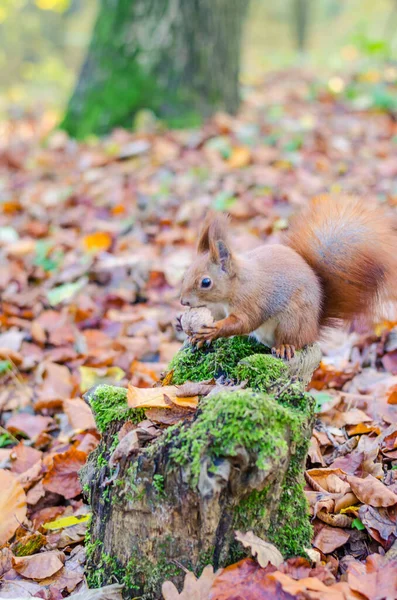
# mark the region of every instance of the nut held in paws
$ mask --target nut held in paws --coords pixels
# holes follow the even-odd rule
[[[181,319],[181,324],[184,331],[188,336],[192,335],[196,332],[202,327],[212,325],[214,321],[213,317],[209,309],[203,307],[199,308],[193,308],[182,314]]]

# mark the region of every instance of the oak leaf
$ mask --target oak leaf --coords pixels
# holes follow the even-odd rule
[[[214,580],[216,576],[211,565],[207,565],[202,572],[201,576],[197,579],[193,573],[189,572],[185,577],[183,588],[180,594],[172,582],[168,581],[164,582],[162,586],[162,593],[164,600],[208,600],[208,595]]]
[[[263,540],[257,536],[251,531],[244,533],[237,531],[235,533],[236,540],[240,541],[245,548],[249,548],[261,567],[265,568],[269,563],[277,567],[283,562],[283,557],[279,550],[274,545]]]

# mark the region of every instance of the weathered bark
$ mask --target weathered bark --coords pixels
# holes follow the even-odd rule
[[[91,456],[82,476],[84,488],[88,492],[93,512],[88,550],[88,572],[91,585],[124,582],[126,598],[160,599],[161,583],[168,578],[180,585],[184,574],[179,564],[197,573],[206,565],[224,566],[245,555],[245,550],[234,541],[234,530],[251,531],[274,542],[285,556],[301,554],[310,543],[311,531],[303,489],[303,470],[313,422],[313,399],[304,392],[303,381],[307,382],[322,357],[317,345],[299,353],[292,370],[281,361],[266,354],[248,354],[249,342],[234,339],[215,342],[216,374],[223,370],[226,377],[238,374],[251,388],[224,391],[202,399],[195,418],[165,431],[163,435],[136,455],[123,460],[116,471],[109,468],[108,461],[116,432],[127,417],[140,421],[143,417],[126,411],[125,390],[103,386],[92,392],[89,399],[104,433],[100,448]],[[185,364],[188,373],[193,354],[189,347],[184,347],[172,362],[177,381]],[[119,420],[106,423],[106,402]],[[246,358],[233,365],[231,359],[238,349]],[[204,363],[199,361],[206,353],[201,350],[196,360],[203,375]]]
[[[131,126],[134,114],[141,109],[150,109],[172,125],[197,124],[200,115],[206,116],[220,107],[234,113],[239,103],[238,82],[240,47],[244,17],[248,4],[248,0],[101,0],[98,15],[85,61],[75,90],[72,96],[62,125],[70,134],[80,138],[92,133],[105,133],[115,126]]]

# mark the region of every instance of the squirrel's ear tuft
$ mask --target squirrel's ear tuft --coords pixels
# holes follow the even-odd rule
[[[231,253],[226,243],[221,240],[216,241],[217,255],[215,262],[219,263],[223,271],[230,273],[232,265],[232,258]]]
[[[210,248],[210,239],[209,237],[210,223],[207,217],[204,223],[204,224],[201,229],[197,245],[197,252],[200,254],[207,252],[209,252]]]
[[[221,240],[226,242],[229,219],[227,215],[216,213],[212,210],[208,212],[200,232],[197,247],[197,252],[200,253],[210,252],[211,253],[216,252],[216,242]]]

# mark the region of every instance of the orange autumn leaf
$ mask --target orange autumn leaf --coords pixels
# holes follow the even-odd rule
[[[0,546],[8,542],[20,525],[25,520],[27,512],[27,506],[26,495],[21,485],[13,474],[1,468],[0,473]]]
[[[389,396],[387,400],[387,403],[393,405],[397,404],[397,390],[393,390]]]
[[[347,431],[349,436],[359,435],[363,434],[376,433],[378,436],[380,433],[380,428],[376,426],[369,425],[365,423],[360,423],[356,425],[347,426]]]
[[[231,155],[227,161],[228,166],[233,169],[243,168],[249,165],[251,161],[251,153],[248,147],[240,146],[242,147],[237,147],[233,148]]]
[[[96,253],[105,251],[109,249],[112,243],[112,237],[108,232],[98,231],[91,234],[86,235],[83,239],[83,244],[84,248],[87,252]]]
[[[79,450],[72,446],[70,449],[63,453],[56,454],[53,458],[53,463],[49,470],[43,478],[43,485],[46,490],[62,495],[64,498],[69,499],[73,498],[81,493],[81,487],[78,475],[79,471],[86,462],[86,453]]]
[[[12,561],[14,570],[26,578],[37,580],[41,580],[53,575],[61,569],[64,565],[65,557],[63,553],[55,550],[52,551],[40,553],[29,556],[17,557],[13,557]]]
[[[130,408],[168,408],[172,407],[172,404],[185,408],[196,408],[198,404],[198,396],[188,397],[177,397],[178,389],[176,386],[166,386],[155,388],[139,388],[129,384],[127,395],[127,402]]]

